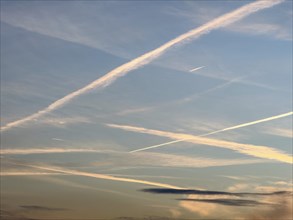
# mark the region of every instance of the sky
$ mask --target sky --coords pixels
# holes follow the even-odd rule
[[[1,211],[1,218],[13,220],[32,220],[143,219],[193,219],[288,220],[292,218],[292,99],[292,0],[241,1],[35,1],[23,0],[1,1]]]

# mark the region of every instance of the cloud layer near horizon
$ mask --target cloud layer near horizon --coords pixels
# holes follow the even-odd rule
[[[180,201],[179,205],[183,208],[191,212],[196,213],[203,217],[209,217],[214,219],[216,215],[218,219],[220,215],[224,214],[225,218],[227,218],[227,214],[234,217],[239,216],[239,219],[245,219],[249,220],[254,219],[274,219],[274,216],[278,216],[286,219],[290,216],[292,216],[292,191],[281,191],[259,192],[242,192],[238,193],[226,191],[213,191],[207,190],[185,189],[149,188],[151,189],[143,189],[140,191],[157,194],[167,194],[182,195],[186,197],[177,199],[175,199]],[[236,207],[250,207],[254,209],[249,213],[246,212],[242,213],[238,211],[234,212]],[[247,196],[251,199],[246,199]],[[220,213],[217,212],[220,208]],[[245,199],[241,198],[245,196]]]

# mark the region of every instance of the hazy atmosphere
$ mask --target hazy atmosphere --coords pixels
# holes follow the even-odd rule
[[[59,1],[1,0],[1,203],[1,219],[6,220],[162,220],[172,219],[269,220],[289,220],[293,218],[292,209],[292,114],[292,0],[232,1],[228,0],[160,1]]]

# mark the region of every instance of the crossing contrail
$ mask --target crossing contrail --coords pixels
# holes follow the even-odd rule
[[[114,82],[118,78],[123,76],[129,72],[133,70],[143,66],[149,63],[163,54],[169,49],[175,46],[196,38],[200,37],[202,35],[206,34],[215,29],[226,26],[262,9],[269,8],[284,1],[285,0],[261,0],[243,6],[231,12],[225,14],[219,17],[214,19],[207,23],[201,26],[191,30],[171,40],[159,47],[136,58],[114,69],[98,79],[94,81],[82,88],[77,90],[54,102],[47,107],[31,115],[7,124],[1,127],[1,131],[7,130],[11,128],[19,126],[25,123],[36,119],[56,109],[61,107],[76,97],[96,88],[102,88],[107,86]]]
[[[292,115],[293,113],[293,112],[290,112],[286,113],[274,116],[267,118],[254,121],[238,125],[215,131],[204,134],[203,134],[196,137],[202,137],[218,133],[230,130],[232,130],[240,128],[249,126],[260,123],[268,121],[274,120]],[[164,146],[180,142],[183,142],[191,139],[178,139],[180,140],[175,140],[173,141],[151,146],[135,150],[129,152],[132,153],[147,150]]]

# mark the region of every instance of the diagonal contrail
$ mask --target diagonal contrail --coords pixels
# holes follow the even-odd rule
[[[293,114],[293,112],[289,112],[287,113],[286,113],[278,115],[263,119],[258,120],[251,122],[246,123],[234,126],[219,130],[211,132],[197,136],[198,137],[202,137],[218,133],[226,131],[244,127],[260,123],[277,119],[289,116]],[[191,139],[193,138],[188,138],[186,139],[182,139],[176,140],[169,142],[164,143],[143,148],[132,151],[129,152],[132,153],[146,150],[168,145],[180,142],[186,141]]]
[[[165,53],[169,49],[180,44],[199,37],[202,35],[206,34],[215,29],[226,26],[243,18],[253,13],[263,9],[271,7],[284,1],[285,0],[265,0],[263,1],[257,1],[243,6],[231,12],[225,14],[201,26],[179,36],[157,48],[138,57],[114,69],[103,76],[82,88],[77,90],[54,102],[47,107],[31,115],[26,117],[7,124],[1,127],[1,131],[7,130],[11,128],[19,126],[27,122],[31,121],[56,109],[61,107],[70,101],[74,98],[83,94],[95,88],[102,88],[107,86],[112,83],[118,78],[123,76],[129,72],[133,70],[143,66],[149,63],[153,60]]]
[[[42,154],[59,153],[78,153],[97,152],[101,152],[101,151],[93,149],[84,149],[66,148],[31,148],[27,149],[0,149],[0,155],[17,155],[36,154]]]
[[[142,184],[146,185],[162,187],[176,189],[185,189],[180,187],[173,185],[162,183],[149,181],[136,179],[129,178],[117,177],[109,175],[94,173],[87,172],[62,168],[63,167],[56,167],[46,166],[34,165],[26,164],[14,163],[12,164],[30,167],[42,170],[56,172],[64,174],[69,174],[79,176],[83,176],[95,178],[122,182],[126,182]]]

